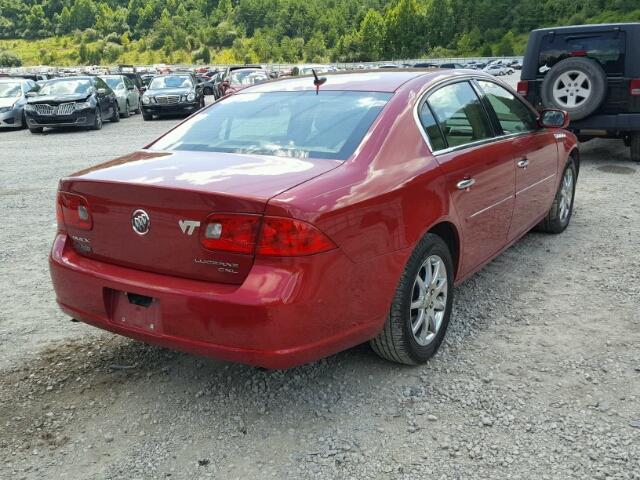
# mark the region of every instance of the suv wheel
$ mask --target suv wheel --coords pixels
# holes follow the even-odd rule
[[[601,105],[606,93],[606,75],[599,64],[588,58],[570,58],[557,63],[547,74],[542,84],[541,92],[543,103],[568,112],[572,120],[580,120],[593,113]]]
[[[640,132],[632,132],[629,137],[630,155],[632,161],[636,162],[640,162]]]

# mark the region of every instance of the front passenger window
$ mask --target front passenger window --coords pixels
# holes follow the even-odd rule
[[[489,121],[483,106],[471,85],[467,82],[460,82],[444,86],[437,90],[429,96],[428,102],[445,137],[448,147],[455,147],[491,138],[493,135]]]
[[[492,82],[479,80],[478,83],[484,92],[486,98],[495,112],[501,127],[505,134],[512,134],[534,130],[536,127],[536,116],[525,104],[514,95],[502,87]]]

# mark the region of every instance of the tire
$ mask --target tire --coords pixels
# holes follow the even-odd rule
[[[423,364],[436,353],[446,332],[450,317],[453,299],[453,263],[450,251],[444,241],[437,235],[427,234],[417,245],[402,273],[389,313],[382,330],[378,336],[370,341],[371,348],[380,356],[394,362],[411,365]],[[426,295],[421,295],[418,278],[428,267],[432,274],[433,260],[441,262],[439,267],[447,270],[436,275],[437,283],[433,284],[436,288]],[[430,310],[434,311],[433,306],[440,304],[438,328],[431,328],[432,323],[426,313],[422,316],[423,322],[419,324],[420,312],[421,308],[411,309],[413,303],[420,302],[421,296],[427,302],[431,301]],[[415,335],[413,332],[413,325],[422,325]],[[432,286],[432,281],[426,284]],[[433,298],[432,293],[438,293]],[[424,336],[421,343],[420,336]]]
[[[632,161],[636,162],[640,162],[640,132],[633,132],[630,136],[630,156]]]
[[[574,161],[571,157],[566,165],[557,191],[552,206],[543,220],[536,226],[536,230],[548,233],[558,234],[564,231],[567,227],[570,221],[572,215],[577,177],[577,173]],[[567,189],[565,182],[567,175],[571,175],[571,187]]]
[[[30,132],[33,134],[39,134],[43,133],[43,127],[28,127]]]
[[[101,116],[101,111],[99,107],[96,107],[95,112],[94,124],[92,125],[91,129],[94,130],[101,130],[103,125],[103,122]]]
[[[594,113],[600,107],[605,97],[607,88],[607,77],[601,66],[596,62],[587,58],[568,58],[556,64],[546,75],[541,87],[541,95],[544,106],[564,110],[569,113],[571,120],[580,120]]]
[[[143,120],[148,121],[152,120],[153,119],[153,115],[149,113],[144,112],[142,113],[143,119]]]
[[[120,121],[120,117],[119,108],[117,102],[115,102],[113,106],[113,109],[114,111],[110,120],[113,123],[117,123]]]
[[[131,114],[129,101],[127,101],[125,106],[125,110],[123,114],[122,113],[122,118],[129,118]]]

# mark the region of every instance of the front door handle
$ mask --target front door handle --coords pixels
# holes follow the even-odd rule
[[[470,178],[459,181],[456,186],[460,190],[465,190],[469,188],[475,184],[475,179],[471,178]]]
[[[529,164],[529,163],[528,159],[524,158],[517,162],[517,167],[525,169]]]

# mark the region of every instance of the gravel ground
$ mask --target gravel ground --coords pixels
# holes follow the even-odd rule
[[[59,132],[33,137],[28,131],[0,132],[1,271],[0,346],[0,478],[5,479],[212,479],[254,478],[327,479],[640,479],[640,258],[637,247],[640,234],[640,167],[630,162],[621,142],[595,141],[585,144],[572,225],[560,236],[531,233],[457,289],[453,318],[441,350],[426,366],[402,367],[379,359],[364,345],[312,364],[285,371],[268,371],[178,353],[128,340],[70,321],[56,309],[45,260],[54,232],[54,194],[59,176],[133,150],[172,126],[176,120],[144,122],[138,115],[95,132]]]

